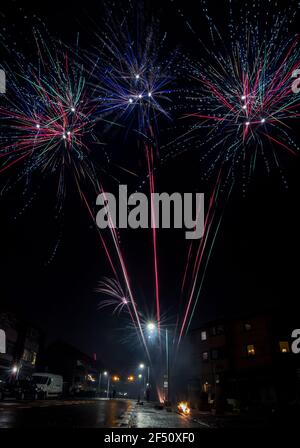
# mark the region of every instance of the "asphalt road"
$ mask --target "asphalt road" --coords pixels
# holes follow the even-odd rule
[[[186,428],[207,427],[208,425],[202,422],[195,422],[192,418],[187,418],[175,412],[167,412],[166,408],[158,409],[154,403],[144,403],[142,406],[137,404],[135,400],[113,399],[109,400],[108,399],[97,399],[53,400],[21,401],[17,402],[11,401],[0,402],[0,428],[114,428],[118,427],[129,428]]]
[[[100,427],[109,428],[127,426],[129,421],[132,410],[135,404],[133,400],[116,400],[92,399],[90,400],[54,400],[38,401],[7,402],[5,401],[0,403],[0,428],[45,428],[50,427],[73,428],[95,428]]]

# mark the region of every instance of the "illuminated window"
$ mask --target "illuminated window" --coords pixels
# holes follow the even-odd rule
[[[207,361],[208,359],[208,352],[204,352],[203,351],[202,356],[203,361]]]
[[[33,366],[36,364],[37,353],[36,352],[32,352],[32,356],[31,363]]]
[[[248,356],[255,356],[255,346],[251,344],[252,345],[247,345],[247,352]]]
[[[283,353],[288,353],[290,351],[289,344],[287,341],[280,341],[279,344],[280,352]]]
[[[207,340],[207,332],[205,331],[201,331],[201,340],[203,341]]]
[[[205,382],[202,386],[203,392],[208,393],[210,388],[210,386],[208,382]]]

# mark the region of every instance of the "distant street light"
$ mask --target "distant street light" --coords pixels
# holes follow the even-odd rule
[[[139,366],[140,369],[144,369],[145,367],[145,366],[142,362]]]
[[[101,395],[101,391],[102,375],[106,376],[105,377],[109,374],[108,373],[107,371],[101,372],[101,370],[99,374],[98,387],[98,391],[99,395]]]

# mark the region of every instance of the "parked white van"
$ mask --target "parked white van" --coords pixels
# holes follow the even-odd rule
[[[62,376],[49,373],[33,373],[32,379],[37,386],[39,391],[42,398],[46,399],[52,397],[60,397],[63,392],[63,378]]]

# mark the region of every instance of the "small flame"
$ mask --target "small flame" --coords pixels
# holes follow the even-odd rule
[[[190,409],[187,402],[181,402],[178,404],[178,408],[179,412],[180,412],[185,415],[189,415],[190,413]]]

